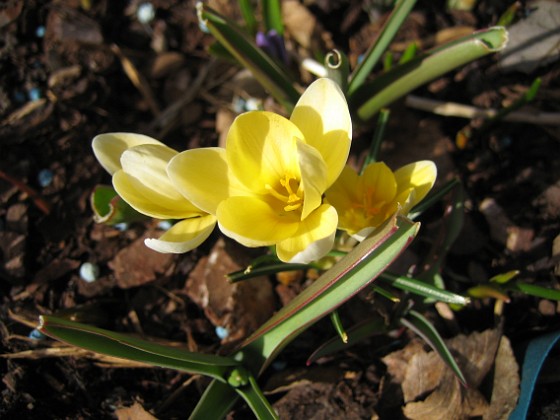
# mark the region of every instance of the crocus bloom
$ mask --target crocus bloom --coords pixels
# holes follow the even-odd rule
[[[101,164],[113,177],[113,185],[118,194],[131,206],[139,212],[157,219],[179,219],[180,221],[175,224],[158,239],[152,238],[145,239],[145,244],[156,251],[168,253],[181,253],[189,251],[201,244],[211,233],[216,223],[216,218],[195,206],[176,189],[167,176],[166,169],[168,162],[179,153],[159,141],[144,135],[129,133],[108,133],[95,136],[92,144],[95,155]]]
[[[251,247],[276,245],[277,256],[283,261],[307,262],[320,258],[331,249],[338,222],[338,216],[333,206],[323,202],[323,193],[337,179],[345,164],[349,152],[351,137],[351,119],[345,98],[336,84],[328,79],[318,79],[303,93],[289,120],[272,112],[256,111],[245,113],[237,117],[229,131],[225,148],[209,148],[184,151],[172,159],[168,167],[168,174],[179,191],[204,211],[216,215],[221,231],[246,246]]]
[[[380,162],[371,164],[366,167],[362,175],[358,175],[352,167],[346,166],[337,180],[326,193],[326,200],[335,207],[339,216],[339,228],[360,240],[398,211],[403,214],[407,214],[413,206],[421,201],[432,187],[436,179],[437,171],[435,164],[430,161],[420,161],[402,167],[393,173],[385,164]]]

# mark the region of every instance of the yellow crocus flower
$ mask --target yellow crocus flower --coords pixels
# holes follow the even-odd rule
[[[323,202],[323,194],[338,177],[347,160],[351,139],[351,118],[345,98],[334,81],[327,79],[319,79],[309,86],[296,105],[290,119],[265,111],[255,111],[242,114],[235,119],[228,134],[226,147],[189,150],[181,153],[170,161],[168,173],[176,188],[196,205],[208,213],[216,215],[221,231],[247,247],[254,247],[275,245],[278,257],[285,262],[308,262],[323,257],[332,247],[339,218],[333,206]]]
[[[166,169],[169,161],[179,153],[156,140],[144,135],[129,133],[107,133],[96,136],[92,143],[94,154],[103,167],[112,175],[113,186],[121,198],[139,212],[157,219],[179,219],[180,221],[175,224],[158,239],[149,238],[144,241],[147,246],[157,251],[167,253],[182,253],[192,250],[202,243],[211,233],[216,223],[216,218],[195,206],[176,189],[167,175]]]
[[[327,202],[335,207],[339,216],[339,228],[345,231],[359,240],[363,239],[377,227],[398,211],[402,214],[407,214],[413,206],[420,202],[431,189],[436,179],[437,171],[435,164],[430,161],[420,161],[405,166],[394,172],[381,162],[373,163],[367,166],[362,174],[358,175],[352,167],[346,166],[337,180],[326,193]]]

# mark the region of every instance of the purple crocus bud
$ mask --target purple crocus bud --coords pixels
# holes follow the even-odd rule
[[[288,57],[285,46],[283,37],[278,34],[275,30],[271,30],[266,34],[259,31],[256,35],[256,42],[257,46],[263,50],[266,54],[275,59],[288,66]]]

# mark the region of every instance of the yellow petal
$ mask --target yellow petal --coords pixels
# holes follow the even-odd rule
[[[303,139],[303,135],[293,123],[281,116],[270,112],[255,111],[242,114],[235,119],[228,134],[226,148],[228,164],[232,172],[242,184],[255,193],[267,194],[266,185],[275,186],[279,179],[283,179],[287,174],[299,178],[299,169],[296,150],[296,138]]]
[[[361,191],[358,191],[359,180],[358,175],[350,166],[345,166],[339,177],[336,181],[326,192],[326,197],[329,203],[331,203],[339,212],[351,208],[361,201],[362,196]]]
[[[108,171],[111,175],[121,168],[121,164],[120,159],[123,152],[132,147],[144,144],[157,144],[162,145],[162,143],[148,136],[139,134],[129,133],[118,133],[109,133],[101,134],[95,137],[92,142],[92,146],[94,154],[104,169]]]
[[[199,208],[210,214],[216,214],[219,203],[231,195],[249,195],[250,193],[231,173],[228,168],[225,148],[203,148],[189,150],[180,153],[171,160],[167,167],[167,173],[172,182],[179,192]]]
[[[121,162],[123,167],[123,171],[129,175],[129,181],[138,191],[142,191],[146,198],[167,208],[173,208],[186,200],[175,187],[167,175],[167,165],[171,158],[178,154],[176,151],[163,145],[140,145],[127,150],[121,155]]]
[[[276,249],[279,259],[285,262],[295,261],[306,262],[313,260],[317,260],[328,253],[332,247],[334,236],[338,222],[338,217],[335,208],[327,204],[323,204],[299,224],[297,232],[286,239],[278,243]],[[325,241],[321,240],[328,239]]]
[[[249,247],[268,246],[290,237],[296,233],[300,222],[298,212],[279,212],[266,202],[256,197],[243,197],[237,196],[226,199],[218,206],[217,215],[220,228],[224,234]]]
[[[304,200],[301,218],[303,220],[314,210],[322,204],[322,196],[326,188],[326,176],[327,170],[326,165],[323,159],[316,149],[298,140],[297,143],[298,157],[304,194]]]
[[[130,205],[139,212],[148,216],[161,219],[181,219],[193,217],[202,214],[201,210],[192,205],[189,201],[182,197],[180,201],[167,201],[164,205],[162,199],[152,190],[146,187],[130,176],[122,170],[118,170],[113,176],[113,185],[118,194]]]
[[[377,162],[367,166],[362,174],[363,182],[364,194],[368,194],[368,198],[372,206],[375,207],[377,203],[387,203],[394,199],[397,192],[397,184],[393,172],[382,162]]]
[[[180,221],[174,225],[158,239],[152,238],[145,239],[145,245],[156,251],[163,253],[185,253],[197,247],[201,244],[209,237],[213,230],[216,223],[216,218],[210,214],[206,216],[191,218]]]
[[[338,177],[346,163],[350,148],[352,133],[352,126],[349,109],[345,98],[337,84],[332,80],[324,78],[316,81],[308,87],[296,105],[290,119],[302,131],[306,143],[317,149],[323,157],[328,169],[327,186],[331,185]]]
[[[413,198],[409,204],[408,210],[421,201],[428,193],[434,185],[437,175],[437,166],[431,161],[419,161],[405,166],[399,169],[395,173],[395,177],[398,187],[397,195],[409,188],[413,188],[414,190]]]

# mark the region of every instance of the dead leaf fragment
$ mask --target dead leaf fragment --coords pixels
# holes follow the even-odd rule
[[[118,286],[123,289],[139,286],[150,282],[169,271],[173,268],[173,254],[163,254],[152,250],[145,246],[144,239],[148,237],[153,237],[154,233],[148,233],[136,240],[127,247],[121,250],[108,265],[113,270]]]
[[[232,284],[226,278],[227,274],[244,268],[243,259],[248,264],[248,258],[240,254],[241,249],[234,246],[227,247],[224,240],[220,239],[215,245],[208,257],[201,258],[193,271],[189,275],[185,288],[188,295],[192,300],[203,308],[207,317],[214,326],[225,328],[228,332],[222,343],[232,342],[245,337],[265,322],[272,314],[275,308],[272,287],[267,277],[259,277]]]
[[[118,420],[154,420],[158,419],[150,413],[144,409],[140,403],[136,401],[133,405],[129,407],[125,407],[117,408],[114,413],[117,416]]]
[[[467,380],[469,388],[462,387],[459,382],[437,353],[425,350],[425,346],[419,341],[413,341],[403,349],[388,355],[383,359],[394,382],[401,383],[405,405],[402,411],[407,418],[418,420],[441,418],[465,419],[475,416],[482,416],[486,419],[495,418],[505,418],[515,406],[518,397],[519,377],[518,369],[507,338],[501,338],[499,330],[488,330],[481,333],[475,332],[468,336],[460,335],[446,342]],[[478,388],[494,366],[494,381],[490,404]]]
[[[489,409],[483,416],[483,420],[495,420],[508,419],[510,415],[515,408],[519,397],[520,389],[520,381],[519,370],[509,339],[505,336],[501,338],[495,362],[494,373],[494,377],[491,401]]]

